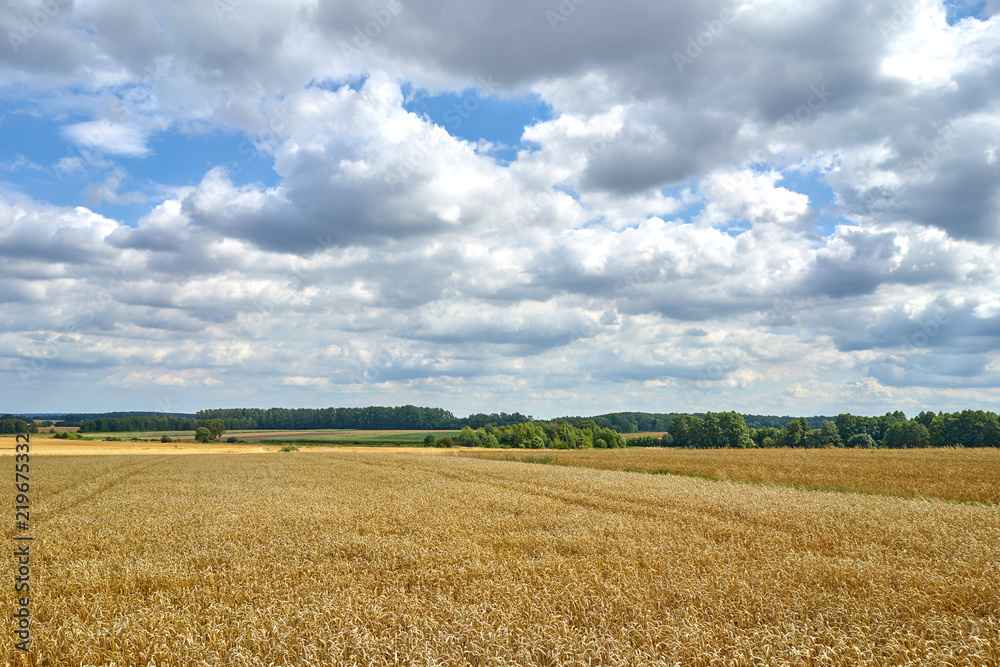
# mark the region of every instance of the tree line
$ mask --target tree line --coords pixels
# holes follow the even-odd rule
[[[596,448],[637,447],[728,448],[872,448],[879,447],[895,449],[929,447],[1000,447],[1000,419],[995,413],[978,410],[967,410],[953,413],[922,412],[910,420],[900,411],[869,417],[844,413],[822,421],[814,429],[807,418],[790,419],[782,429],[772,426],[751,428],[742,414],[736,412],[704,413],[700,416],[683,414],[671,417],[663,436],[641,435],[626,439],[615,429],[601,426],[595,418],[558,419],[548,422],[531,422],[503,427],[491,425],[476,430],[466,426],[456,438],[428,436],[424,444],[440,446],[540,448]]]
[[[330,429],[377,430],[453,430],[468,426],[475,429],[491,424],[503,426],[531,421],[532,417],[514,413],[473,414],[466,418],[456,418],[452,412],[442,409],[408,405],[399,407],[374,406],[361,408],[343,407],[339,408],[303,409],[272,408],[268,409],[245,408],[200,410],[196,414],[197,419],[203,422],[209,419],[222,419],[227,430],[307,430]]]
[[[660,440],[659,446],[702,448],[730,447],[747,448],[751,447],[766,448],[778,447],[801,448],[857,447],[866,448],[881,447],[895,449],[929,447],[1000,447],[1000,419],[996,413],[979,410],[966,410],[950,413],[924,411],[910,420],[900,411],[869,417],[844,413],[820,423],[819,428],[813,428],[805,418],[793,419],[783,428],[770,427],[750,428],[739,413],[706,413],[704,418],[683,414],[672,419],[668,431]],[[629,445],[639,445],[638,438],[629,439]]]
[[[26,420],[20,417],[17,417],[11,414],[5,414],[0,419],[0,434],[29,434],[38,433],[38,426],[30,420]]]
[[[79,424],[79,431],[84,433],[91,432],[138,432],[161,431],[184,431],[197,429],[200,425],[199,420],[191,418],[168,416],[144,416],[142,417],[115,417],[83,420]]]
[[[898,448],[955,446],[974,447],[1000,447],[1000,421],[996,413],[979,410],[967,410],[951,413],[923,411],[911,419],[899,410],[880,416],[861,416],[843,412],[835,417],[784,417],[745,415],[736,412],[676,413],[619,412],[589,417],[566,417],[540,422],[519,413],[481,413],[458,419],[448,410],[407,405],[399,407],[331,408],[320,409],[250,408],[201,410],[195,415],[152,413],[108,413],[77,422],[82,432],[194,431],[212,422],[211,437],[227,430],[311,430],[316,429],[463,430],[451,440],[451,444],[476,442],[475,446],[493,446],[493,437],[502,446],[535,448],[620,446],[621,434],[642,431],[665,432],[661,437],[641,436],[628,439],[628,446],[769,448],[874,447]],[[0,433],[38,433],[37,424],[25,417],[8,414],[0,418]],[[77,414],[66,418],[90,416]]]
[[[70,413],[63,415],[60,426],[69,427],[79,427],[84,421],[117,418],[140,417],[157,417],[166,416],[192,419],[196,416],[192,414],[176,413],[146,412],[119,412],[95,413]],[[47,418],[53,415],[46,415]]]
[[[462,447],[511,448],[537,449],[620,448],[626,447],[626,439],[615,430],[598,426],[593,420],[581,420],[573,425],[566,419],[558,419],[550,422],[533,421],[504,426],[491,424],[475,429],[466,424],[455,437],[447,436],[436,438],[430,434],[423,443],[440,447],[458,446]]]
[[[617,412],[588,417],[565,417],[568,421],[575,422],[582,419],[590,419],[603,428],[612,428],[620,433],[659,432],[668,430],[670,422],[675,418],[681,416],[692,416],[704,419],[707,413],[657,413],[635,412]],[[789,416],[743,414],[744,420],[749,428],[763,428],[768,427],[783,428],[790,422],[800,418]],[[810,429],[819,429],[823,421],[834,420],[832,416],[813,416],[801,418],[807,420]]]
[[[402,407],[326,408],[320,409],[254,408],[214,409],[198,411],[195,416],[200,422],[216,418],[223,420],[228,430],[305,430],[328,429],[384,430],[454,430],[468,426],[475,430],[489,425],[506,426],[535,421],[532,416],[519,413],[477,413],[464,418],[456,417],[452,412],[442,409],[407,405]],[[611,429],[619,433],[654,432],[667,431],[672,419],[685,413],[617,412],[590,417],[570,416],[557,418],[573,424],[586,420],[593,421],[598,428]],[[743,415],[749,428],[773,427],[782,428],[797,418],[788,416]],[[834,417],[813,416],[805,418],[811,428],[820,428],[822,422]],[[706,413],[694,413],[690,416],[705,418]]]

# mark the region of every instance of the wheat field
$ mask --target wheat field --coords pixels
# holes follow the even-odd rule
[[[1000,508],[715,482],[694,478],[385,451],[375,453],[313,450],[285,454],[39,457],[34,462],[33,652],[26,658],[5,641],[3,664],[62,665],[1000,665]],[[13,608],[12,586],[5,585],[3,606]]]
[[[560,465],[681,475],[702,476],[716,480],[781,485],[816,490],[857,492],[906,497],[923,497],[973,503],[1000,504],[1000,449],[922,449],[898,450],[810,449],[711,449],[637,448],[605,450],[529,451],[465,450],[454,454],[481,458],[543,460]]]

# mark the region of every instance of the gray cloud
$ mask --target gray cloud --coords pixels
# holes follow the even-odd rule
[[[91,147],[102,170],[74,207],[35,201],[5,183],[0,199],[0,297],[13,310],[0,327],[0,374],[25,388],[25,404],[50,396],[70,402],[70,387],[93,387],[96,401],[185,399],[184,410],[215,403],[437,403],[453,408],[565,413],[608,402],[636,409],[704,408],[812,412],[846,406],[940,405],[942,387],[956,403],[991,403],[1000,367],[996,263],[1000,209],[1000,111],[996,92],[999,21],[992,4],[967,22],[947,27],[944,6],[930,1],[899,17],[892,0],[803,3],[563,3],[426,1],[185,3],[56,3],[58,11],[17,50],[0,48],[0,72],[9,104],[44,109],[69,140]],[[552,108],[552,118],[523,129],[529,149],[508,164],[405,110],[403,89],[461,92],[487,76],[506,100],[533,93]],[[242,133],[277,173],[277,185],[241,184],[234,161],[128,194],[118,155],[154,161],[153,139],[192,128]],[[134,225],[99,215],[84,206],[138,204],[146,196],[149,208]],[[19,1],[0,8],[0,26],[17,34],[36,5]],[[310,83],[351,80],[365,83],[333,90]],[[102,123],[109,130],[90,140],[82,132]]]

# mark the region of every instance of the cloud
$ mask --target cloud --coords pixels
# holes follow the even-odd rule
[[[700,192],[710,202],[696,220],[704,225],[733,220],[745,220],[753,224],[774,224],[804,229],[814,216],[810,208],[808,196],[775,185],[783,176],[774,170],[766,174],[757,174],[750,170],[734,173],[712,173],[700,183]]]
[[[299,376],[281,378],[281,384],[290,386],[311,388],[318,389],[325,389],[330,387],[330,382],[329,378],[306,377]]]
[[[975,400],[995,406],[998,228],[1000,201],[997,17],[992,5],[951,24],[945,4],[922,0],[903,13],[892,0],[822,2],[592,3],[458,2],[344,2],[185,4],[157,1],[68,4],[16,54],[0,54],[7,104],[34,109],[81,152],[57,161],[26,151],[6,163],[0,201],[0,293],[12,307],[0,328],[0,373],[26,387],[26,403],[95,386],[93,402],[137,399],[269,405],[287,401],[436,403],[461,411],[508,409],[543,415],[608,409],[736,409],[790,413],[859,406],[862,411]],[[491,138],[468,142],[411,109],[410,97],[463,92],[486,78],[501,103],[537,98],[552,114],[523,126],[517,156],[500,162],[485,149]],[[87,181],[47,195],[32,180],[54,175]],[[14,31],[29,6],[19,2],[0,9],[0,25]],[[484,105],[464,129],[512,122]],[[130,205],[137,219],[112,220],[104,205]],[[180,142],[167,161],[162,141]]]
[[[28,170],[39,171],[43,171],[44,167],[31,161],[23,155],[18,155],[11,159],[0,163],[0,170],[7,171]]]
[[[139,128],[106,121],[87,121],[64,127],[61,132],[69,140],[80,146],[96,149],[104,153],[116,155],[145,157],[151,153],[146,143],[148,136]]]
[[[100,185],[91,184],[84,189],[87,205],[93,207],[105,202],[116,204],[127,204],[142,203],[147,200],[147,196],[137,192],[125,193],[117,193],[118,189],[127,176],[124,170],[116,167],[105,179]]]

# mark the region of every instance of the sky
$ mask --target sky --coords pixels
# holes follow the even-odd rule
[[[1000,2],[881,1],[439,0],[3,0],[0,20],[0,412],[146,410],[186,412],[215,407],[426,405],[468,413],[504,411],[551,417],[628,410],[662,412],[729,410],[761,414],[879,413],[1000,408]]]

